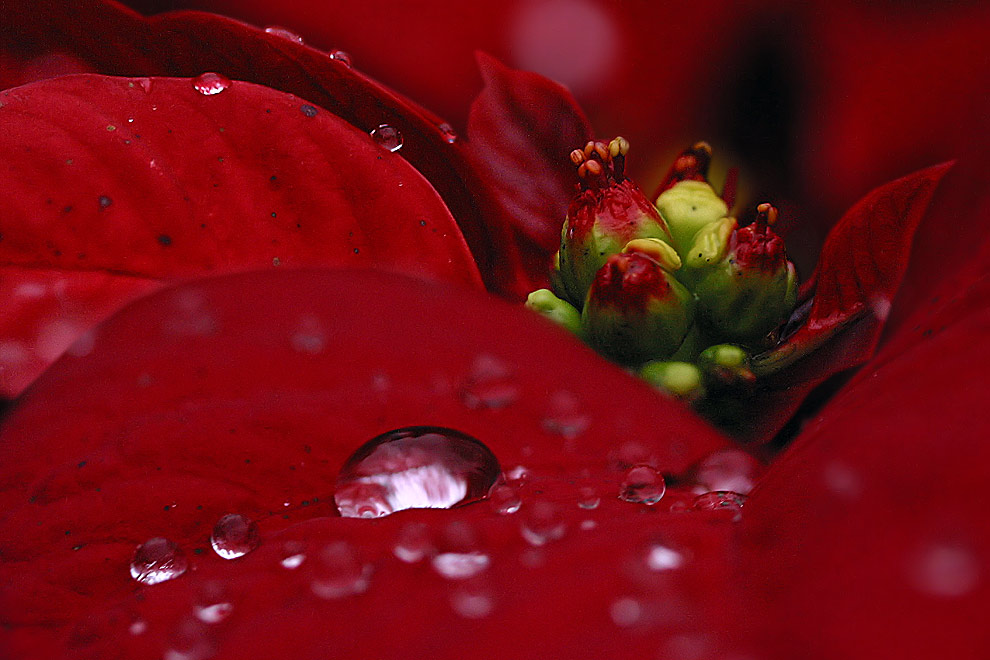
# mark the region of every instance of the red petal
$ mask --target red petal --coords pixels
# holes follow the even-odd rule
[[[490,199],[484,211],[493,223],[512,228],[529,259],[526,280],[516,285],[516,293],[525,296],[529,291],[547,286],[551,255],[559,248],[560,230],[568,205],[575,193],[576,173],[568,155],[573,149],[580,148],[593,136],[589,123],[569,92],[559,85],[536,74],[510,70],[488,55],[477,53],[478,64],[485,82],[485,89],[472,105],[468,124],[469,148],[472,161],[490,192]]]
[[[203,273],[313,265],[373,266],[480,287],[478,272],[456,225],[433,188],[407,163],[337,117],[289,95],[240,81],[213,97],[197,93],[189,79],[119,79],[79,75],[21,87],[0,94],[4,130],[0,136],[0,178],[6,182],[6,193],[0,201],[0,265],[12,270],[8,294],[43,288],[42,295],[22,297],[5,321],[4,341],[27,340],[21,348],[34,358],[20,365],[2,357],[4,393],[15,394],[75,338],[68,328],[81,332],[95,320],[96,310],[81,307],[84,299],[107,313],[153,285],[148,280],[174,279]],[[64,290],[45,289],[60,272]],[[57,295],[60,308],[52,309],[51,295]],[[46,271],[32,277],[30,269]]]
[[[820,658],[921,657],[982,658],[990,651],[981,610],[990,594],[990,564],[987,560],[990,526],[984,502],[990,456],[987,391],[981,382],[990,365],[990,344],[985,340],[990,321],[990,281],[985,277],[959,293],[928,319],[926,331],[899,347],[897,354],[871,362],[823,411],[769,471],[748,502],[744,524],[746,567],[751,593],[763,596],[755,613],[777,658],[798,657],[812,647]]]
[[[575,618],[558,620],[561,640],[608,615],[603,604],[618,596],[605,576],[626,570],[624,553],[607,572],[580,571],[627,541],[611,523],[596,536],[602,545],[585,545],[576,526],[589,514],[577,507],[577,478],[585,476],[611,501],[623,476],[617,464],[649,460],[668,473],[682,473],[699,458],[727,443],[688,411],[609,364],[539,317],[466,291],[369,271],[346,273],[301,270],[246,274],[198,281],[142,299],[97,330],[88,356],[67,356],[49,370],[6,416],[0,446],[2,527],[6,618],[17,627],[11,635],[47,644],[65,632],[33,628],[45,621],[66,625],[85,612],[105,611],[135,588],[125,569],[135,545],[160,534],[178,543],[205,574],[261,582],[235,606],[280,622],[270,635],[249,618],[236,627],[242,643],[277,644],[291,619],[309,621],[310,601],[286,600],[285,584],[266,600],[263,588],[280,573],[270,566],[276,550],[259,555],[256,574],[248,562],[223,569],[205,545],[215,519],[232,511],[260,520],[266,544],[276,545],[273,534],[297,521],[332,515],[332,485],[340,465],[361,443],[389,429],[416,424],[442,424],[482,439],[506,468],[521,464],[533,471],[547,498],[567,504],[561,515],[573,535],[551,572],[540,578],[544,596],[534,598],[519,562],[518,519],[500,523],[485,503],[453,511],[409,513],[437,530],[454,520],[479,521],[494,563],[503,566],[508,604],[533,598],[515,617],[539,613],[565,593]],[[333,519],[309,522],[297,533],[314,544],[351,537],[383,573],[353,617],[331,604],[314,609],[337,621],[305,638],[325,643],[324,634],[378,620],[375,611],[397,615],[395,594],[423,592],[425,601],[405,623],[395,622],[395,637],[369,641],[393,649],[423,643],[422,618],[452,616],[434,603],[449,594],[420,571],[382,565],[401,515],[380,522]],[[713,607],[728,578],[717,569],[720,544],[697,541],[705,569],[688,577],[685,608]],[[503,407],[466,406],[464,388],[474,388],[486,363],[500,366]],[[642,527],[631,535],[635,553],[649,534],[662,533],[671,515],[644,515],[636,505],[617,501],[603,507],[603,525],[616,506]],[[165,589],[146,614],[154,626],[169,626],[187,602],[189,586]],[[549,586],[565,572],[585,574],[591,611],[582,611],[577,585]],[[726,533],[693,521],[671,533],[692,538]],[[493,642],[505,629],[490,620],[481,638]],[[119,628],[104,644],[129,639]],[[156,627],[153,638],[158,645],[167,629]],[[529,620],[529,631],[546,624]]]
[[[905,272],[915,231],[927,209],[938,183],[951,166],[939,165],[916,173],[878,188],[848,211],[829,234],[815,273],[814,299],[807,319],[797,332],[776,349],[757,358],[758,369],[767,370],[751,407],[758,416],[743,433],[746,440],[769,440],[791,416],[808,393],[830,376],[860,364],[872,355]]]

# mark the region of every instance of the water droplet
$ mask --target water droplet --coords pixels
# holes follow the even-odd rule
[[[353,548],[346,541],[339,541],[324,547],[318,554],[313,562],[311,588],[314,594],[323,599],[331,600],[363,593],[368,589],[372,566],[362,564],[358,559]]]
[[[145,77],[141,77],[132,79],[133,83],[140,88],[146,93],[150,92],[152,88],[152,82],[150,78]]]
[[[595,520],[589,519],[581,521],[579,526],[581,530],[586,531],[593,530],[597,528],[598,524]]]
[[[348,67],[352,67],[352,61],[351,57],[347,52],[340,50],[332,50],[329,55],[331,59],[341,63]]]
[[[291,337],[291,342],[293,349],[301,353],[314,355],[318,354],[324,350],[326,343],[326,333],[322,323],[316,316],[310,315],[305,315],[300,320],[296,328]]]
[[[140,620],[136,620],[130,625],[128,630],[130,634],[135,636],[143,634],[147,631],[148,627],[147,621]]]
[[[184,553],[176,544],[169,540],[161,537],[155,537],[138,546],[130,564],[130,575],[139,582],[150,585],[176,578],[183,574],[188,569],[188,561]]]
[[[395,128],[386,124],[381,124],[370,132],[370,136],[382,147],[392,152],[396,152],[403,147],[403,138],[400,132]]]
[[[733,514],[732,518],[735,522],[741,519],[741,511],[745,501],[746,497],[740,494],[729,491],[713,491],[700,495],[694,499],[693,509],[697,511],[727,511]]]
[[[506,481],[515,482],[517,486],[526,483],[531,477],[531,473],[525,466],[517,465],[506,472],[505,475]]]
[[[521,499],[516,489],[508,485],[503,484],[495,487],[491,492],[489,496],[490,505],[493,511],[501,515],[509,515],[518,511],[522,503]]]
[[[467,619],[479,619],[489,616],[494,610],[495,604],[490,590],[484,580],[476,578],[463,581],[451,590],[449,598],[452,609],[460,616]]]
[[[458,137],[452,126],[448,123],[445,122],[438,125],[438,129],[439,129],[444,138],[447,143],[452,144],[457,141]]]
[[[244,516],[237,514],[229,514],[222,517],[215,525],[211,538],[211,543],[214,550],[219,556],[225,559],[235,559],[245,555],[258,547],[261,542],[260,534],[257,524]]]
[[[981,565],[975,554],[968,547],[942,542],[931,544],[909,557],[908,568],[908,578],[912,585],[919,591],[928,595],[943,598],[956,598],[964,596],[976,588],[981,578]]]
[[[696,481],[703,490],[695,492],[730,491],[746,495],[754,486],[760,467],[759,462],[746,452],[734,449],[728,449],[715,452],[700,462],[696,470]]]
[[[431,565],[437,573],[446,578],[456,580],[461,580],[473,577],[485,571],[491,565],[489,556],[481,552],[475,551],[473,552],[447,552],[435,555],[431,560]]]
[[[600,504],[600,498],[595,488],[588,486],[584,486],[579,489],[577,505],[581,508],[587,510],[595,510]]]
[[[197,619],[208,624],[215,624],[221,622],[229,616],[233,609],[228,596],[226,588],[220,583],[215,581],[208,581],[202,585],[194,606],[194,613]]]
[[[169,636],[167,649],[162,656],[163,660],[205,660],[214,656],[218,650],[218,643],[209,627],[201,621],[193,617],[187,617],[182,620]]]
[[[539,547],[563,538],[566,531],[566,524],[561,511],[559,507],[552,503],[544,501],[539,501],[527,507],[526,514],[521,523],[520,530],[521,534],[526,541],[533,546]]]
[[[653,505],[660,501],[666,490],[664,478],[656,469],[647,465],[639,465],[632,468],[627,472],[620,489],[619,499],[629,502]]]
[[[306,559],[305,551],[305,547],[300,541],[286,541],[282,546],[282,557],[280,564],[285,568],[289,570],[294,570],[303,564]]]
[[[428,528],[424,523],[410,523],[399,530],[393,552],[398,559],[406,563],[418,563],[435,552]]]
[[[485,498],[501,472],[496,457],[481,442],[459,431],[436,427],[409,427],[387,432],[362,445],[345,463],[338,476],[335,502],[342,517],[371,518],[384,516],[400,510],[415,508],[448,508]]]
[[[623,627],[630,627],[635,625],[641,620],[643,612],[641,604],[636,599],[629,597],[623,597],[614,601],[610,607],[610,615],[616,626]]]
[[[281,565],[289,570],[293,570],[299,567],[305,560],[305,554],[296,554],[283,558],[281,561]]]
[[[647,552],[646,561],[647,567],[653,571],[663,571],[676,569],[682,567],[686,561],[685,555],[670,546],[657,544],[650,547]]]
[[[483,353],[477,357],[472,364],[469,374],[461,389],[461,400],[468,407],[472,409],[484,408],[493,409],[503,408],[515,402],[520,397],[520,390],[514,379],[514,375],[510,367],[497,357]]]
[[[297,34],[283,27],[274,25],[263,28],[265,32],[302,45],[304,42],[303,38]]]
[[[201,94],[207,96],[216,95],[230,87],[232,83],[230,79],[220,74],[212,72],[206,72],[193,79],[192,82],[194,89]]]
[[[307,104],[300,105],[300,110],[305,117],[312,118],[318,115],[318,111],[315,106]]]
[[[549,432],[570,439],[577,437],[587,429],[590,424],[590,417],[583,412],[580,402],[574,394],[566,391],[559,391],[551,395],[545,415],[542,421],[543,428]]]

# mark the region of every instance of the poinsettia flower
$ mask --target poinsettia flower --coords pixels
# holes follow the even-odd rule
[[[543,114],[540,147],[580,135],[584,117],[559,87],[482,58],[488,86],[474,116],[488,131],[453,140],[443,122],[291,38],[200,15],[144,21],[112,7],[91,5],[89,18],[109,16],[136,35],[95,56],[92,31],[81,30],[64,61],[111,73],[189,73],[185,80],[71,77],[10,90],[3,101],[19,122],[9,150],[49,154],[73,146],[114,194],[99,193],[84,223],[52,223],[46,195],[94,200],[90,191],[40,157],[17,153],[11,217],[32,219],[6,233],[21,270],[42,264],[60,277],[92,257],[120,301],[135,294],[122,281],[181,280],[209,271],[268,270],[182,284],[141,299],[90,333],[18,400],[2,425],[4,646],[13,657],[235,657],[463,655],[613,657],[793,657],[813,646],[825,657],[877,657],[893,651],[982,655],[979,622],[967,617],[986,596],[988,567],[979,547],[987,537],[975,495],[983,480],[980,405],[986,396],[960,373],[985,365],[985,245],[975,228],[987,214],[984,159],[976,148],[949,172],[938,166],[881,187],[846,215],[824,249],[811,313],[818,329],[854,322],[813,355],[834,364],[789,371],[795,388],[868,358],[886,327],[880,351],[769,469],[737,523],[738,499],[704,500],[724,510],[683,512],[700,461],[733,441],[523,311],[462,288],[478,285],[451,214],[477,252],[479,231],[496,232],[481,269],[491,287],[510,293],[535,271],[539,244],[511,241],[523,228],[505,222],[513,200],[481,164],[508,166],[491,133]],[[505,469],[507,482],[487,502],[441,511],[404,511],[374,521],[337,518],[332,499],[338,470],[359,445],[386,430],[416,425],[451,427],[481,440]],[[148,140],[174,171],[175,195],[163,194],[166,211],[118,216],[119,230],[92,222],[142,198],[115,179],[137,139]],[[331,245],[317,233],[294,239],[254,219],[262,209],[301,223],[324,196],[314,174],[348,193],[319,207],[333,212],[338,242],[354,228],[366,242]],[[130,578],[135,546],[162,535],[185,554],[186,575],[147,587]],[[209,548],[213,524],[231,512],[260,522],[261,546],[230,562]],[[372,250],[374,265],[433,278],[429,283],[395,274],[286,269],[253,239],[260,234],[302,265],[350,266],[346,260]],[[632,494],[627,468],[653,466],[671,478],[670,492],[652,506]],[[980,247],[931,274],[952,223]],[[551,149],[532,179],[516,179],[521,194],[562,187]],[[185,223],[169,223],[186,203],[227,233],[206,243]],[[384,122],[405,136],[399,156],[350,128],[332,114],[367,132]],[[217,43],[262,53],[247,66],[216,59]],[[58,181],[40,195],[24,183],[31,165]],[[189,42],[188,63],[161,59],[160,43]],[[349,148],[341,161],[316,150],[324,138]],[[388,194],[383,218],[361,214],[378,194]],[[449,236],[422,238],[408,212]],[[151,132],[116,133],[132,116]],[[907,261],[915,226],[923,261]],[[288,83],[266,77],[275,65],[289,67]],[[945,434],[957,437],[958,451],[940,451]],[[531,99],[530,112],[505,112],[520,99]],[[439,190],[447,210],[402,154]],[[70,100],[77,100],[74,119],[57,116]],[[212,68],[234,79],[192,77]],[[299,95],[295,97],[251,84],[253,79]],[[805,324],[806,346],[816,343],[815,328]],[[496,206],[472,215],[479,198]],[[232,188],[217,200],[213,182]],[[933,494],[928,484],[958,483]],[[477,160],[486,136],[489,158]]]

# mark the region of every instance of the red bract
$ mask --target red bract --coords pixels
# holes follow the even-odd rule
[[[805,356],[773,374],[751,403],[748,438],[766,443],[789,418],[795,444],[769,465],[750,501],[726,492],[695,500],[696,462],[733,441],[541,320],[468,288],[478,282],[472,255],[489,289],[514,298],[542,280],[568,200],[567,154],[590,135],[583,112],[561,86],[480,55],[485,89],[467,116],[467,94],[458,89],[472,37],[506,23],[481,3],[463,33],[446,26],[457,12],[418,13],[412,34],[433,39],[428,55],[459,52],[438,108],[458,105],[463,137],[431,113],[284,31],[268,33],[218,16],[184,13],[149,19],[94,0],[46,14],[27,2],[9,3],[1,47],[7,84],[78,72],[183,78],[123,79],[92,75],[42,81],[5,92],[0,229],[0,359],[11,364],[15,342],[36,341],[35,367],[46,364],[76,337],[74,347],[11,405],[0,428],[0,649],[11,658],[402,657],[747,658],[932,656],[984,657],[988,650],[978,613],[990,579],[980,495],[987,478],[982,374],[987,370],[987,170],[980,130],[952,129],[975,143],[951,170],[939,165],[877,188],[843,216],[824,245],[807,307],[778,350]],[[591,114],[597,127],[660,135],[671,152],[701,137],[749,146],[758,130],[726,128],[728,118],[762,127],[774,104],[738,111],[709,86],[743,76],[749,66],[698,39],[753,25],[774,71],[815,61],[817,43],[773,41],[785,27],[841,31],[842,21],[804,24],[804,10],[717,10],[700,5],[686,22],[640,20],[685,9],[661,4],[625,15],[593,5],[648,39],[619,41],[622,75],[608,80]],[[337,470],[360,445],[385,431],[413,425],[445,426],[472,435],[493,451],[506,475],[487,501],[448,510],[410,510],[373,521],[339,518],[332,501]],[[179,578],[150,586],[133,581],[128,566],[138,544],[163,535],[184,553],[190,569]],[[214,523],[231,512],[259,522],[261,546],[239,559],[223,560],[209,548]],[[422,62],[366,25],[355,32],[353,57],[403,76]],[[860,123],[835,120],[805,116],[808,142],[821,126],[843,126],[838,143],[824,135],[820,148],[857,172],[888,171],[854,148]],[[781,180],[782,194],[828,205],[881,182],[820,176],[817,189]],[[897,173],[956,154],[943,140],[928,146],[921,161],[910,147],[931,117],[954,121],[927,107],[895,153],[907,155]],[[822,411],[793,412],[815,383],[863,363]],[[748,155],[764,165],[748,192],[810,156],[787,150]],[[217,94],[201,95],[190,80],[208,70],[234,80]],[[400,130],[405,144],[392,154],[367,135],[382,123]],[[352,4],[335,28],[375,15],[377,4]],[[639,166],[656,183],[667,165],[644,154]],[[880,131],[892,140],[905,115],[900,103]],[[650,496],[640,496],[630,471],[650,476]],[[395,270],[429,279],[365,270],[322,270],[326,266]],[[592,52],[593,34],[564,32]],[[825,84],[817,94],[843,99],[843,88]],[[539,4],[506,3],[504,12],[528,11]],[[125,301],[183,279],[114,313]],[[670,126],[705,130],[674,138]],[[408,78],[413,91],[432,75]],[[383,44],[377,58],[360,44]]]

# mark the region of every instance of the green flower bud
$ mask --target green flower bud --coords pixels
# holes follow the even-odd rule
[[[530,309],[579,336],[582,334],[580,312],[571,304],[557,297],[554,293],[547,289],[540,289],[530,293],[525,304]]]
[[[699,301],[699,318],[711,335],[748,346],[760,346],[767,335],[789,316],[795,307],[798,288],[795,268],[787,258],[783,240],[769,228],[776,220],[777,211],[770,204],[760,204],[757,220],[751,225],[732,232],[721,260],[704,270],[696,272],[693,290]]]
[[[728,213],[728,207],[707,182],[694,180],[683,180],[661,193],[655,202],[659,212],[669,229],[673,245],[684,260],[689,257],[691,248],[699,231],[723,219]]]
[[[644,365],[639,372],[640,377],[674,397],[687,402],[692,402],[702,399],[705,394],[701,370],[691,363],[675,361],[652,361]]]
[[[668,358],[679,348],[691,326],[694,312],[694,298],[661,263],[639,252],[631,251],[611,256],[597,274],[589,290],[582,314],[582,323],[587,340],[602,353],[621,363],[636,364],[649,360]]]
[[[669,239],[668,230],[656,209],[633,182],[624,176],[624,162],[630,144],[619,136],[608,144],[589,142],[584,149],[572,152],[571,159],[578,167],[578,174],[581,180],[581,191],[570,205],[562,231],[558,264],[562,289],[556,292],[576,306],[582,305],[588,290],[598,271],[612,255],[619,253],[629,241],[642,238]]]
[[[755,383],[756,378],[750,367],[749,355],[745,349],[737,345],[731,344],[719,344],[705,349],[698,357],[697,364],[705,374],[708,380],[721,386],[729,386],[734,387],[743,386],[747,387]]]

